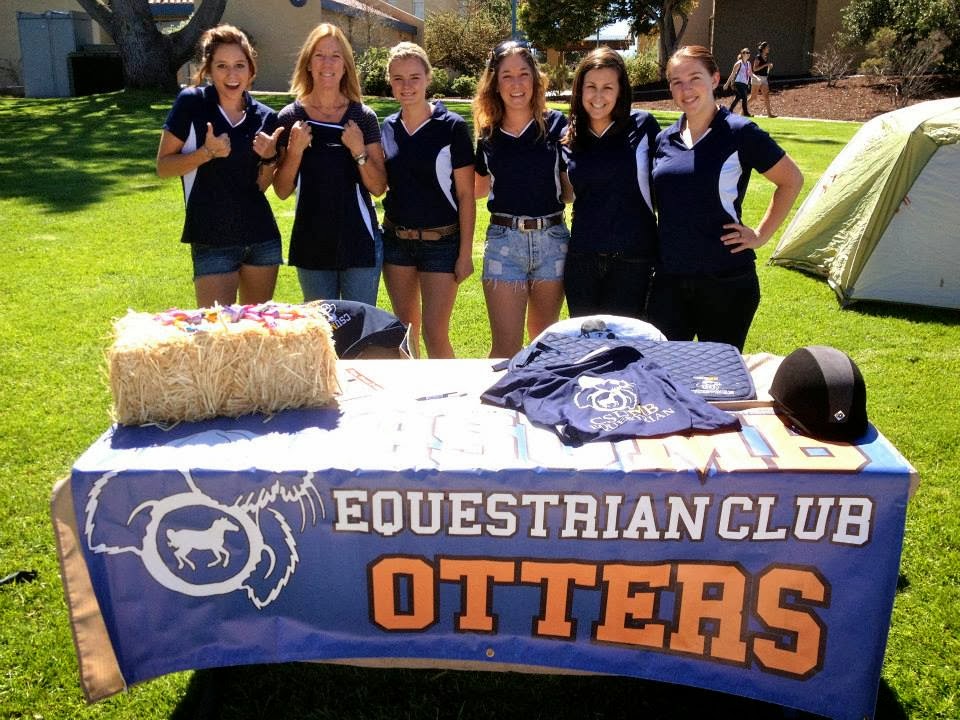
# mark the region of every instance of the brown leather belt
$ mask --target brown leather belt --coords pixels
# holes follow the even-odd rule
[[[459,232],[459,224],[453,224],[445,226],[427,228],[408,228],[397,226],[388,219],[386,217],[382,223],[384,228],[390,230],[397,238],[409,240],[436,241]]]
[[[490,219],[490,223],[495,225],[527,231],[545,229],[562,223],[564,220],[562,212],[553,215],[535,218],[531,218],[506,215],[491,214]]]

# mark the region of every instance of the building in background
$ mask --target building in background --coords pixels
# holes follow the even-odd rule
[[[841,26],[841,11],[851,0],[795,0],[788,2],[765,0],[702,0],[692,14],[681,42],[688,45],[697,44],[711,48],[720,66],[722,75],[728,72],[741,48],[748,47],[754,50],[760,41],[770,43],[775,75],[792,76],[809,74],[814,61],[813,54],[823,52],[833,41],[834,36]]]
[[[222,22],[236,25],[249,34],[257,49],[259,70],[255,85],[258,90],[287,91],[298,50],[311,29],[320,22],[330,22],[342,27],[356,52],[371,46],[390,46],[402,40],[422,41],[423,19],[381,0],[232,0],[227,3]],[[42,14],[50,11],[83,14],[82,8],[73,0],[0,0],[0,87],[22,86],[24,62],[21,52],[17,13]],[[193,11],[193,3],[179,0],[149,0],[159,26],[175,27],[185,21]],[[97,23],[91,22],[90,44],[103,54],[114,42]],[[180,71],[180,82],[188,82],[189,67]]]
[[[251,36],[259,52],[260,70],[255,87],[260,90],[287,91],[296,53],[310,29],[320,22],[333,22],[342,28],[357,51],[376,45],[389,46],[401,40],[422,41],[424,17],[431,12],[446,11],[468,12],[470,0],[395,0],[392,4],[381,0],[231,0],[227,5],[222,21],[237,25]],[[809,74],[813,63],[813,53],[823,52],[840,26],[840,11],[850,0],[795,0],[785,3],[780,0],[702,0],[691,15],[681,43],[702,44],[712,49],[725,73],[742,46],[754,48],[763,39],[771,44],[776,76]],[[23,76],[17,13],[43,13],[47,11],[83,11],[74,0],[0,0],[0,87],[22,84]],[[150,0],[160,25],[176,25],[188,18],[194,3],[180,0]],[[101,52],[113,42],[96,23],[92,23],[91,45]],[[181,72],[181,82],[188,80],[186,69]]]

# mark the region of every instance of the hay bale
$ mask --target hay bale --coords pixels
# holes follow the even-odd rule
[[[114,420],[124,424],[169,423],[200,420],[222,415],[233,417],[254,412],[271,413],[295,407],[316,407],[330,404],[339,391],[331,327],[318,306],[268,303],[255,306],[231,306],[197,310],[173,310],[155,315],[131,311],[114,324],[114,342],[108,353],[109,374],[114,403]]]

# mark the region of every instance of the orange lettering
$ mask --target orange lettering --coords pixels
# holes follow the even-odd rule
[[[496,632],[496,617],[492,612],[492,602],[491,583],[514,583],[516,571],[514,561],[498,561],[486,559],[469,559],[441,558],[439,564],[439,577],[441,581],[462,582],[461,599],[461,612],[456,615],[457,629],[461,631]]]
[[[535,635],[572,639],[576,636],[576,621],[571,618],[572,593],[574,586],[592,588],[597,586],[598,566],[592,563],[522,561],[521,566],[520,579],[523,584],[542,584],[541,615],[535,620],[533,631]]]
[[[666,588],[670,584],[671,564],[644,565],[624,564],[608,564],[603,566],[604,600],[602,617],[595,630],[595,637],[598,641],[656,648],[663,648],[666,623],[652,621],[654,616],[656,593],[643,588]]]
[[[369,589],[374,623],[387,630],[424,630],[436,621],[436,609],[433,566],[420,557],[391,556],[379,559],[370,566]],[[399,579],[404,577],[409,578],[408,603],[410,611],[399,611],[400,597]]]
[[[738,566],[689,563],[682,563],[677,566],[677,582],[681,588],[677,631],[672,633],[669,644],[671,649],[742,663],[746,660],[746,644],[742,639],[745,622],[744,600],[746,584],[746,574]],[[712,621],[714,627],[710,632],[705,629],[705,621]]]
[[[757,597],[757,614],[767,627],[782,631],[778,633],[759,633],[753,642],[753,651],[760,665],[766,669],[783,672],[799,678],[810,676],[821,668],[826,635],[826,628],[812,610],[785,606],[783,594],[791,591],[799,595],[800,600],[808,604],[823,607],[829,605],[829,594],[826,581],[812,570],[775,567],[764,572],[759,578]],[[789,637],[788,641],[783,640],[784,635]]]

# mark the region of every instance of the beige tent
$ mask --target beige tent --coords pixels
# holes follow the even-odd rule
[[[863,299],[960,309],[960,97],[925,102],[887,113],[866,123],[837,156],[801,205],[772,255],[770,263],[791,267],[825,277],[844,305]]]

